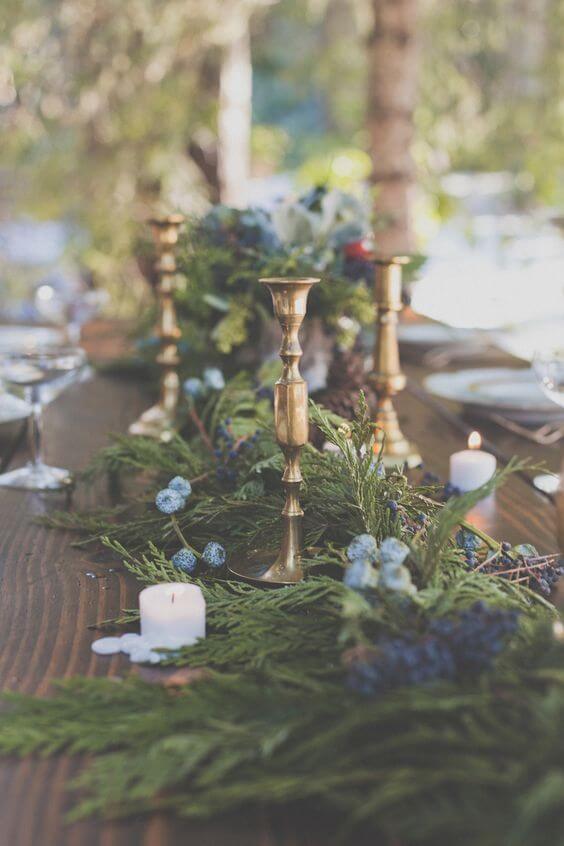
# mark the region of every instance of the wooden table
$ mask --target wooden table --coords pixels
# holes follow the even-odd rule
[[[135,606],[138,587],[113,561],[70,546],[71,534],[46,530],[30,519],[65,505],[59,494],[43,495],[0,489],[0,688],[45,695],[53,679],[81,674],[113,676],[129,669],[124,657],[99,658],[90,651],[90,642],[96,635],[86,627],[98,620],[117,615],[121,608]],[[115,822],[88,821],[66,826],[63,817],[74,801],[64,785],[77,768],[76,761],[61,759],[0,762],[0,846],[177,846],[190,843],[206,846],[320,846],[327,841],[318,821],[258,812],[205,823],[175,820],[158,815]],[[45,450],[48,462],[78,471],[98,448],[107,443],[109,432],[123,432],[148,402],[141,385],[98,375],[92,381],[74,386],[46,409]],[[483,512],[478,511],[474,520],[499,539],[533,542],[541,552],[555,551],[552,505],[522,478],[512,478]],[[405,391],[398,404],[404,430],[420,447],[427,469],[446,477],[449,454],[465,445],[463,435],[420,398]],[[555,469],[558,465],[558,449],[533,448],[515,436],[498,431],[494,438],[505,453],[544,457]],[[103,483],[77,491],[75,506],[84,507],[107,501]],[[0,443],[0,452],[13,467],[26,460],[25,446]],[[407,375],[416,386],[425,370],[410,364]]]

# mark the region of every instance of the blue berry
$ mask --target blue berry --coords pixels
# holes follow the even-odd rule
[[[185,499],[178,491],[168,488],[166,488],[158,492],[155,498],[155,503],[158,509],[163,513],[169,515],[181,510],[185,505]]]
[[[355,590],[364,590],[368,588],[376,587],[378,582],[378,574],[368,559],[355,559],[345,572],[343,579],[344,584]]]
[[[400,567],[409,553],[409,548],[406,544],[394,537],[390,537],[382,540],[380,547],[380,556],[383,567]]]
[[[364,561],[375,562],[378,558],[378,551],[375,538],[369,534],[361,534],[353,538],[347,549],[347,557],[351,562],[360,561]]]
[[[447,500],[453,497],[460,496],[461,492],[459,488],[453,485],[449,481],[444,485],[443,492],[443,499]]]
[[[461,529],[457,532],[455,540],[458,546],[463,549],[468,550],[476,550],[480,545],[480,541],[478,537],[471,532],[465,529]]]
[[[190,397],[194,399],[202,395],[204,390],[204,386],[200,378],[193,377],[185,380],[183,384],[183,388],[185,395]]]
[[[189,574],[193,574],[197,567],[197,559],[195,554],[190,550],[183,548],[174,554],[171,559],[173,565],[178,569]]]
[[[397,513],[399,508],[398,503],[394,500],[389,500],[386,505],[392,514],[394,517]]]
[[[168,484],[168,488],[177,491],[180,495],[186,499],[191,495],[192,489],[191,485],[189,481],[183,477],[179,476],[175,476]]]
[[[203,373],[203,377],[205,386],[213,390],[220,391],[225,387],[225,380],[222,372],[217,368],[206,368]]]
[[[206,564],[214,569],[218,569],[222,567],[226,559],[226,552],[223,546],[217,542],[211,540],[205,547],[202,554],[202,559]]]

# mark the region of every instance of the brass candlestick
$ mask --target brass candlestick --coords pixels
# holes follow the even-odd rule
[[[409,262],[409,258],[400,256],[386,258],[375,257],[375,280],[376,332],[373,363],[373,370],[369,377],[378,397],[378,403],[376,411],[376,444],[379,448],[384,442],[382,457],[385,467],[395,467],[406,464],[410,469],[422,463],[416,447],[407,441],[400,428],[397,415],[393,403],[393,398],[405,387],[406,378],[401,370],[397,332],[398,316],[402,309],[402,265]]]
[[[150,220],[158,256],[155,266],[159,279],[157,286],[157,294],[159,313],[157,332],[160,344],[160,350],[156,361],[161,366],[160,389],[160,397],[158,403],[145,411],[129,428],[130,434],[153,438],[162,442],[171,441],[176,428],[176,417],[179,395],[179,379],[177,370],[180,362],[178,354],[177,343],[181,334],[178,326],[173,298],[175,273],[177,269],[174,249],[178,239],[179,230],[185,219],[181,214],[173,214],[162,218]]]
[[[298,333],[306,313],[308,295],[312,286],[321,280],[313,278],[300,279],[280,278],[260,279],[271,292],[275,314],[281,324],[283,337],[280,354],[283,364],[282,376],[275,385],[274,412],[277,441],[284,455],[285,467],[282,480],[286,495],[286,501],[282,512],[283,534],[280,550],[272,552],[255,550],[229,563],[229,568],[232,573],[247,580],[275,585],[291,584],[302,580],[301,556],[303,512],[299,500],[299,492],[302,480],[300,469],[300,452],[308,440],[308,397],[307,384],[299,372],[299,363],[302,353]]]

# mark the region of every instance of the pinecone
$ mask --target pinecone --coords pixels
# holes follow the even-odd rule
[[[360,390],[364,391],[369,407],[374,407],[376,400],[375,393],[367,382],[364,366],[364,357],[360,352],[337,350],[329,369],[326,388],[315,395],[314,399],[328,409],[348,420],[353,420],[358,404],[358,395]],[[309,438],[316,446],[320,447],[324,441],[323,435],[313,427]]]

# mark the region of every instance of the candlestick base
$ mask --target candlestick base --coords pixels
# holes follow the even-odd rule
[[[414,445],[403,438],[395,442],[386,441],[383,452],[381,456],[381,460],[385,468],[390,469],[405,466],[409,469],[413,469],[422,464],[422,458]],[[381,444],[377,439],[375,451],[377,453]]]
[[[171,441],[175,433],[174,421],[171,416],[159,403],[146,410],[135,422],[130,425],[128,430],[131,435],[147,437],[159,441],[163,443],[167,443]]]
[[[375,453],[383,446],[381,459],[386,469],[405,465],[409,469],[413,469],[422,463],[422,459],[416,447],[407,440],[400,428],[398,418],[390,397],[382,399],[377,410],[375,426]]]
[[[287,561],[283,556],[282,552],[259,550],[255,550],[234,558],[228,565],[229,571],[236,576],[250,582],[274,586],[292,585],[302,580],[303,574],[299,555],[294,556],[291,561]]]

